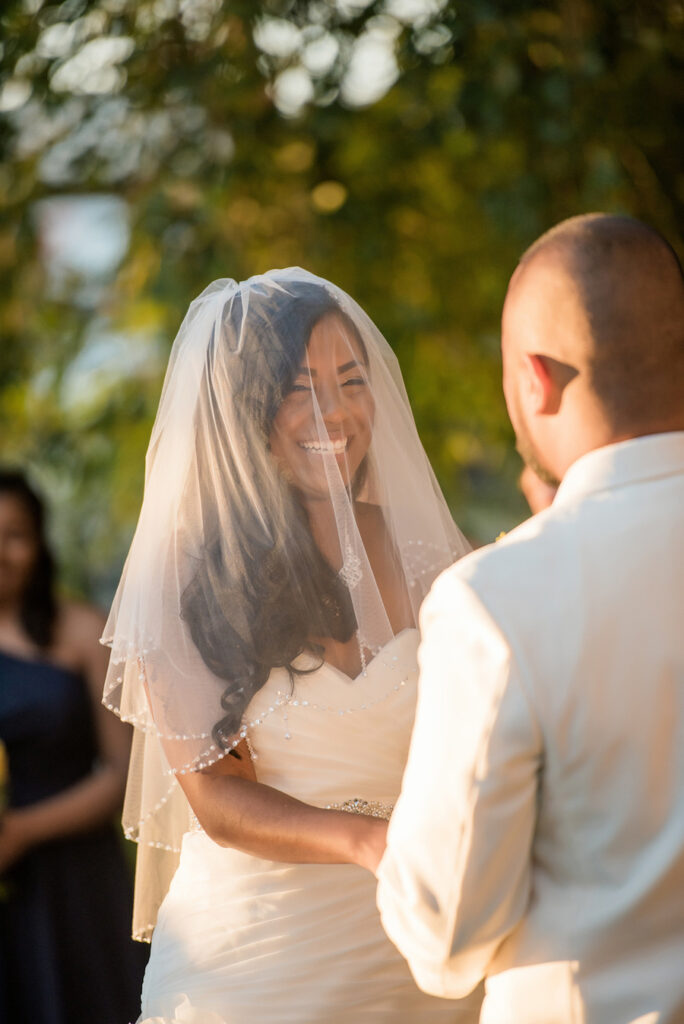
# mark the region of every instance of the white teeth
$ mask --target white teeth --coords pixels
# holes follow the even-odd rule
[[[338,440],[325,442],[314,441],[300,442],[300,446],[307,451],[323,454],[326,453],[339,454],[343,453],[346,449],[348,442],[348,438],[343,438]]]

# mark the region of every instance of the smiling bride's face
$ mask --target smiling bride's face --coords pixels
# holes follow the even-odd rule
[[[269,438],[271,451],[292,483],[310,498],[328,497],[329,491],[325,468],[325,455],[333,455],[345,486],[350,486],[369,448],[373,429],[374,402],[368,382],[368,369],[361,345],[341,317],[334,313],[326,314],[314,327],[307,346],[305,360],[275,416]]]

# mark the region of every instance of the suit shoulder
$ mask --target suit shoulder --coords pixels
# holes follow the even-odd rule
[[[497,542],[476,550],[455,563],[438,578],[433,589],[439,600],[445,601],[454,600],[464,588],[472,593],[493,615],[517,618],[519,608],[523,605],[536,608],[543,614],[543,608],[555,586],[553,582],[562,579],[567,589],[572,589],[575,572],[572,563],[575,557],[573,544],[568,542],[571,534],[564,511],[549,509],[526,521]]]
[[[530,558],[534,558],[536,550],[541,551],[552,545],[557,538],[557,524],[546,512],[530,518],[494,542],[475,550],[454,564],[447,572],[466,582],[473,582],[490,574],[496,575],[507,572],[517,564],[528,564]]]

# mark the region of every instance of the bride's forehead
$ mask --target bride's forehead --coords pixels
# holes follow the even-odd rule
[[[305,355],[307,363],[311,366],[319,364],[326,364],[337,366],[340,360],[344,363],[352,359],[363,360],[362,348],[354,332],[341,316],[334,312],[325,316],[314,325],[307,345]]]

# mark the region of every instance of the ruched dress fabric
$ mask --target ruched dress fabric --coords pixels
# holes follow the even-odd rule
[[[402,957],[383,933],[376,905],[376,881],[368,871],[353,865],[276,863],[218,846],[198,828],[184,836],[179,867],[159,913],[143,988],[141,1022],[148,1024],[361,1024],[477,1024],[481,992],[460,1003],[429,997],[418,990]],[[410,739],[416,701],[418,632],[410,628],[397,635],[354,681],[328,663],[292,682],[286,670],[275,669],[249,706],[246,716],[258,780],[320,808],[360,799],[381,807],[393,804],[398,796]],[[297,668],[312,663],[308,656],[301,656]]]
[[[31,850],[3,876],[0,897],[0,1024],[125,1024],[136,1016],[147,950],[130,939],[132,885],[114,822],[76,835],[47,842]],[[23,659],[0,652],[0,736],[9,754],[11,806],[22,807],[56,795],[88,776],[98,753],[86,685],[80,675],[49,663]]]

